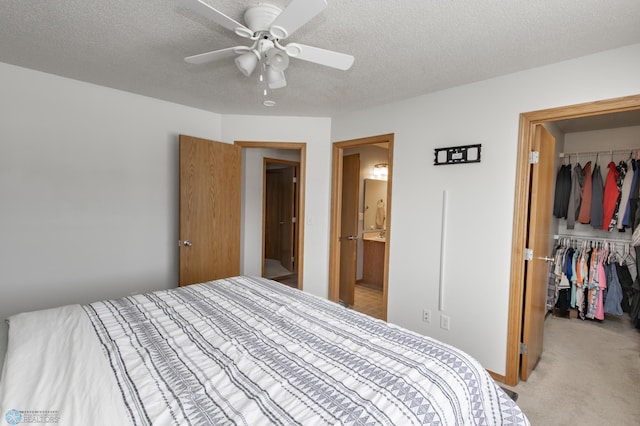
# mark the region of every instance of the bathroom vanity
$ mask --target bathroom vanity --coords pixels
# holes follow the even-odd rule
[[[366,233],[363,237],[363,271],[362,282],[382,290],[383,286],[385,243],[386,245],[385,237],[381,236],[377,233]]]

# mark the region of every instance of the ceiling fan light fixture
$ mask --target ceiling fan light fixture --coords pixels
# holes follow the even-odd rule
[[[289,64],[289,56],[283,51],[279,49],[275,48],[271,48],[266,54],[267,65],[279,72],[285,71]]]
[[[252,50],[235,57],[235,63],[238,69],[247,77],[251,75],[256,67],[260,59],[260,54],[256,50]]]
[[[287,85],[284,73],[283,71],[279,71],[270,66],[267,69],[267,81],[269,89],[276,89],[284,87]]]

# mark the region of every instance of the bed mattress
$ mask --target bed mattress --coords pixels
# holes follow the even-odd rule
[[[266,279],[242,276],[118,299],[16,315],[10,318],[9,343],[0,390],[1,415],[27,418],[45,414],[60,424],[259,425],[273,424],[288,425],[344,424],[349,425],[527,425],[527,418],[473,357],[444,343],[367,316],[315,296]]]

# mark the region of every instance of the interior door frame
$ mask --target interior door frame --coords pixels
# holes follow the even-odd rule
[[[329,290],[328,299],[338,303],[339,295],[340,273],[340,245],[342,180],[342,160],[345,149],[383,143],[388,143],[387,215],[386,241],[384,258],[383,299],[382,320],[387,321],[389,261],[391,234],[392,195],[393,157],[394,133],[380,135],[343,141],[333,143],[332,150],[332,175],[331,198],[330,237],[329,276]]]
[[[300,156],[298,174],[298,193],[299,197],[298,202],[298,228],[297,226],[298,233],[296,242],[297,269],[297,277],[298,289],[303,290],[304,256],[304,226],[305,208],[306,168],[306,143],[302,142],[272,142],[250,141],[235,141],[235,145],[239,146],[241,150],[255,148],[293,150],[299,150]],[[262,255],[262,268],[264,268],[264,242],[263,240]],[[262,220],[264,221],[264,211]]]
[[[615,113],[636,110],[640,110],[640,95],[629,96],[529,112],[520,114],[519,123],[518,149],[516,162],[515,191],[511,259],[510,285],[506,365],[506,377],[492,374],[492,376],[510,386],[518,385],[520,370],[520,342],[522,330],[524,294],[525,271],[524,250],[526,246],[529,221],[528,207],[531,186],[529,156],[533,142],[535,125],[562,120]]]

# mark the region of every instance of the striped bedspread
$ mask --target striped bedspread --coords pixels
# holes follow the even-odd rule
[[[236,277],[191,286],[90,304],[84,307],[102,344],[133,424],[218,425],[236,424],[253,426],[266,424],[303,425],[341,424],[350,425],[469,425],[528,424],[526,417],[477,362],[466,354],[440,342],[371,318],[309,294],[260,278]]]

